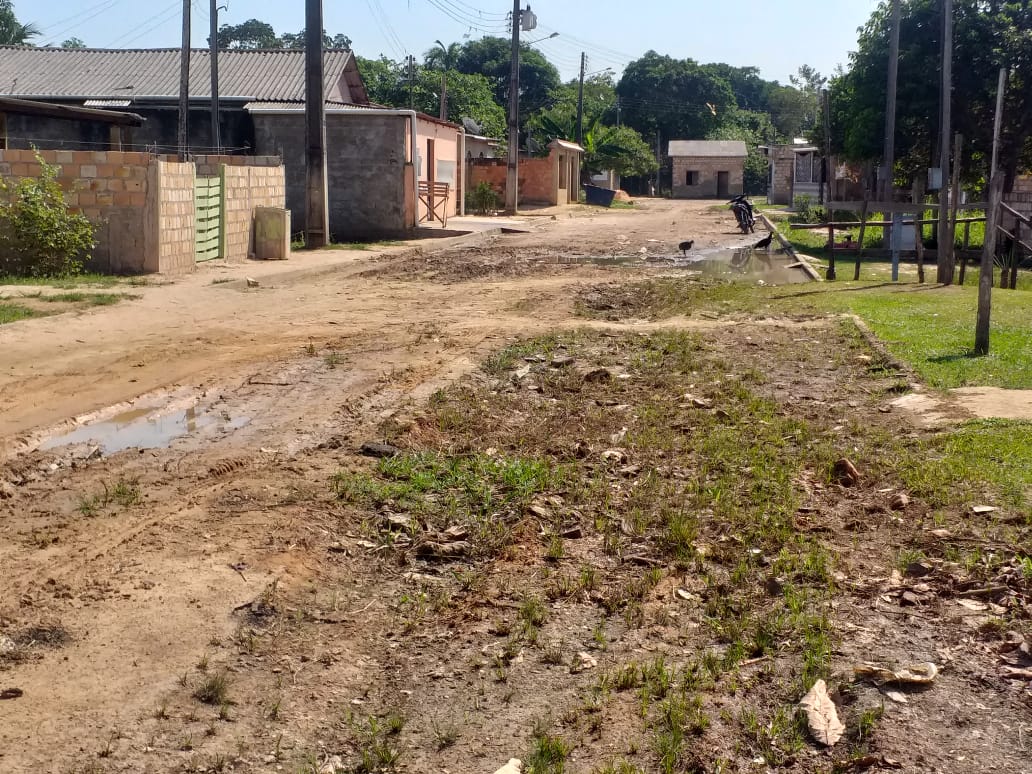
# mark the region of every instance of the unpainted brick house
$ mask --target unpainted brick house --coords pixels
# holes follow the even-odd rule
[[[324,54],[324,88],[327,116],[327,161],[331,237],[338,241],[407,236],[428,214],[419,196],[419,181],[449,183],[448,214],[457,212],[462,193],[457,167],[461,152],[463,128],[411,111],[386,109],[370,104],[352,52],[328,49]],[[295,232],[303,230],[305,201],[304,50],[223,50],[219,52],[220,148],[213,148],[210,125],[210,55],[207,49],[191,51],[189,153],[282,157],[285,166],[286,200]],[[159,155],[177,152],[179,49],[115,50],[0,47],[0,95],[39,100],[47,103],[129,111],[146,119],[123,149]],[[12,118],[7,125],[10,149],[94,150],[107,147],[106,129],[28,116]]]
[[[728,198],[744,192],[744,170],[747,151],[745,141],[674,140],[669,142],[668,151],[672,164],[672,194],[674,198]]]

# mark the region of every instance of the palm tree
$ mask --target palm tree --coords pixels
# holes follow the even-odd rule
[[[41,34],[41,29],[30,23],[22,24],[15,18],[12,0],[0,0],[0,45],[28,45],[30,38],[35,37]]]
[[[447,73],[455,68],[462,50],[461,44],[455,43],[445,46],[440,40],[436,40],[434,47],[425,54],[425,65],[431,69],[436,69],[442,71],[440,107],[439,116],[441,120],[447,120]]]

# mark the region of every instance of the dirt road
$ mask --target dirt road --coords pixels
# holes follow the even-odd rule
[[[510,554],[502,566],[476,560],[467,570],[493,591],[465,617],[434,590],[446,579],[394,556],[367,519],[340,507],[338,471],[353,469],[362,442],[404,437],[444,444],[450,416],[426,421],[442,392],[491,354],[524,337],[587,326],[613,337],[671,329],[721,332],[719,347],[733,361],[751,340],[710,319],[591,323],[575,315],[575,294],[588,285],[684,271],[650,259],[671,256],[685,237],[703,249],[741,245],[729,213],[714,213],[709,203],[654,202],[640,210],[532,221],[529,231],[438,254],[396,248],[381,256],[355,252],[307,274],[257,266],[257,290],[203,270],[174,284],[142,288],[142,299],[76,316],[33,320],[1,328],[0,433],[5,461],[0,482],[0,691],[0,766],[1,772],[310,772],[400,770],[492,771],[514,754],[542,715],[549,689],[535,678],[522,686],[532,700],[523,703],[498,675],[488,692],[495,721],[476,718],[480,741],[467,738],[441,759],[480,702],[492,655],[479,644],[496,612],[519,608],[520,588],[532,585],[530,559]],[[408,717],[406,760],[391,761],[387,742],[392,706]],[[787,354],[806,325],[757,322]],[[572,769],[587,772],[632,743],[615,737]],[[1004,764],[1019,754],[999,728],[983,738],[1001,746]],[[656,646],[627,630],[622,647],[641,654]],[[444,616],[436,627],[418,625],[439,604]],[[477,397],[486,411],[497,386]],[[374,519],[392,515],[389,497]],[[803,756],[802,771],[821,763]],[[751,355],[758,369],[767,354]]]

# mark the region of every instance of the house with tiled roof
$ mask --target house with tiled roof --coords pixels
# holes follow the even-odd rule
[[[431,215],[419,192],[434,183],[450,185],[447,213],[455,215],[461,195],[457,163],[461,156],[461,127],[410,111],[386,109],[370,103],[352,51],[333,49],[324,51],[324,94],[326,103],[328,191],[331,235],[340,240],[401,236]],[[303,229],[305,200],[305,51],[231,49],[218,51],[220,141],[216,150],[212,136],[210,51],[192,50],[190,58],[188,155],[224,153],[282,157],[286,175],[286,200],[295,233]],[[179,152],[178,139],[180,53],[178,49],[110,50],[0,46],[0,96],[71,106],[126,111],[144,118],[143,125],[134,128],[124,150],[166,154]],[[38,116],[10,115],[7,121],[7,141],[10,148],[85,150],[109,147],[108,129],[99,124],[52,121]]]

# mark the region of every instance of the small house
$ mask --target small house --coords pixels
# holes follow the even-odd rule
[[[674,140],[669,142],[668,151],[672,166],[672,194],[674,198],[728,198],[744,192],[744,171],[747,150],[745,141]]]

